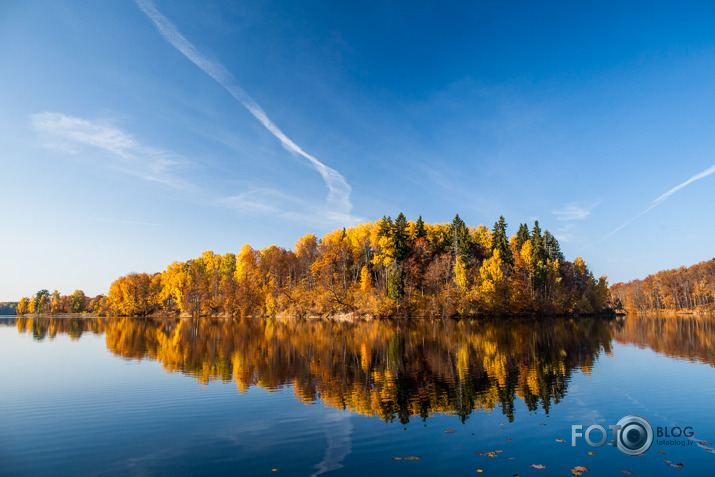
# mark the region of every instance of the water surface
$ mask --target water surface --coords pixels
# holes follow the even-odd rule
[[[584,465],[593,475],[664,474],[713,475],[715,455],[710,448],[715,436],[715,321],[708,318],[631,317],[620,319],[477,320],[416,320],[355,323],[258,319],[188,319],[18,318],[0,322],[0,474],[5,475],[274,475],[453,474],[472,475],[479,469],[487,475],[572,475],[570,469]],[[693,428],[693,437],[657,441],[642,456],[626,456],[612,446],[592,448],[582,439],[571,447],[572,424],[609,426],[630,413],[643,416],[656,428]]]

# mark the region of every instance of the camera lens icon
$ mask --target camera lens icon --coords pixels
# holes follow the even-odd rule
[[[634,415],[630,415],[622,418],[617,424],[616,436],[615,437],[617,448],[626,455],[640,455],[646,452],[652,446],[654,435],[652,427],[648,421],[642,417]]]

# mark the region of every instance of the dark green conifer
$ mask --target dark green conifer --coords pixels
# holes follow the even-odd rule
[[[517,250],[520,251],[526,241],[530,239],[530,235],[528,227],[526,223],[521,223],[518,229],[516,236],[516,242]]]
[[[416,239],[422,238],[426,238],[426,231],[422,217],[420,215],[416,223],[415,227],[415,231]]]
[[[400,262],[407,258],[409,251],[407,232],[407,222],[406,218],[402,212],[400,212],[393,225],[393,237],[395,248],[395,260]]]
[[[506,233],[507,224],[503,216],[500,216],[499,220],[494,224],[493,231],[493,235],[492,248],[493,252],[498,250],[503,262],[509,265],[513,265],[513,258],[510,250]]]
[[[548,259],[553,260],[559,260],[560,262],[564,262],[564,257],[559,244],[558,240],[547,229],[544,233],[543,241],[544,243],[545,253]]]

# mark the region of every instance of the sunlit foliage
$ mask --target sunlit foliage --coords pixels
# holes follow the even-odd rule
[[[715,259],[696,264],[689,267],[661,271],[642,280],[636,280],[626,283],[617,283],[611,287],[610,292],[614,307],[624,309],[629,312],[659,311],[692,312],[715,312]]]
[[[555,237],[535,223],[531,231],[521,223],[515,236],[507,237],[507,221],[501,216],[492,230],[482,225],[475,228],[466,225],[457,214],[450,224],[425,224],[420,216],[415,223],[400,213],[394,221],[390,217],[327,233],[321,239],[310,233],[297,241],[293,251],[272,245],[259,251],[246,244],[238,254],[218,255],[209,250],[193,260],[171,263],[164,272],[153,274],[135,273],[119,278],[111,285],[107,296],[88,300],[80,290],[68,297],[42,290],[18,304],[19,313],[77,313],[85,311],[116,316],[178,315],[185,316],[327,316],[337,314],[384,316],[472,316],[488,314],[588,314],[604,312],[608,299],[606,276],[597,281],[580,256],[572,263],[565,260]]]

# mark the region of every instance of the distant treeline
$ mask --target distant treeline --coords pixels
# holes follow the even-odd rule
[[[17,302],[0,302],[0,315],[15,315],[16,313]]]
[[[390,217],[329,233],[320,239],[310,233],[297,241],[293,251],[272,245],[259,251],[246,244],[238,254],[217,255],[209,251],[194,259],[169,265],[165,271],[154,275],[133,273],[113,281],[107,295],[89,299],[79,290],[69,297],[43,290],[19,303],[18,313],[54,313],[87,311],[99,315],[120,316],[175,315],[196,316],[299,316],[349,313],[379,317],[404,316],[426,316],[437,317],[515,314],[587,314],[604,312],[609,297],[606,276],[597,280],[580,257],[571,262],[565,260],[556,237],[547,231],[542,232],[537,221],[531,229],[524,223],[510,239],[503,216],[491,228],[467,226],[457,215],[451,224],[426,224],[420,219],[409,222],[401,212],[394,221]]]
[[[661,271],[642,280],[634,280],[627,283],[618,283],[614,285],[610,289],[615,306],[630,312],[661,311],[692,311],[715,312],[715,258],[691,266]]]
[[[71,295],[62,295],[55,289],[51,294],[48,290],[44,289],[35,293],[35,295],[28,298],[24,297],[17,303],[16,312],[17,315],[22,315],[30,313],[45,314],[63,314],[88,312],[97,313],[104,309],[100,304],[106,300],[105,295],[100,295],[92,299],[88,298],[82,290],[77,290]]]

